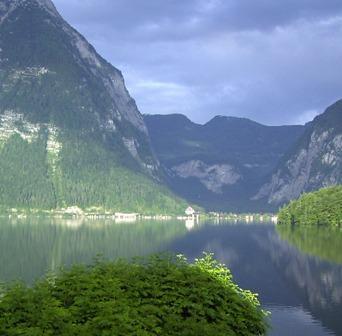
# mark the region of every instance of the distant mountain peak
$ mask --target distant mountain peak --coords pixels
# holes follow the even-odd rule
[[[222,125],[220,126],[226,125],[230,125],[234,126],[238,125],[240,126],[244,125],[246,126],[250,125],[255,126],[265,126],[261,124],[250,119],[244,117],[226,116],[220,115],[218,115],[214,117],[203,126],[206,127],[215,127],[218,125]]]

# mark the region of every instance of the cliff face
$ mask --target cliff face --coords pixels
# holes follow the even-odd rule
[[[51,123],[58,127],[84,131],[103,137],[105,143],[110,147],[115,141],[146,169],[156,169],[157,163],[151,151],[146,127],[142,117],[127,90],[121,72],[105,61],[85,39],[67,23],[61,17],[50,0],[0,0],[0,111],[0,115],[22,115],[28,122],[41,123]]]
[[[324,187],[340,184],[342,183],[342,101],[339,101],[331,106],[321,115],[314,119],[314,121],[308,125],[305,133],[280,163],[277,168],[268,181],[258,192],[254,199],[264,199],[271,204],[278,205],[299,197],[301,193],[318,189]]]

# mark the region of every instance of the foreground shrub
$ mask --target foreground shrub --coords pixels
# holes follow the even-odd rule
[[[265,316],[255,295],[248,291],[242,290],[232,282],[231,273],[223,266],[215,261],[209,254],[190,265],[184,257],[158,256],[135,259],[130,262],[122,260],[115,262],[106,262],[100,261],[91,266],[74,266],[71,270],[63,271],[55,278],[48,277],[31,288],[21,285],[14,285],[4,290],[0,300],[0,335],[30,335],[34,336],[63,335],[97,335],[109,336],[118,335],[184,335],[188,336],[209,335],[221,336],[235,335],[248,336],[265,335],[267,329]]]

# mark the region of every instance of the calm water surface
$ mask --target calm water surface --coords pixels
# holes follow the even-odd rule
[[[236,282],[242,287],[259,293],[261,301],[266,309],[272,312],[271,322],[273,329],[269,335],[276,336],[313,336],[342,335],[342,232],[320,228],[300,229],[275,227],[271,224],[260,224],[204,223],[195,225],[178,221],[159,222],[115,223],[110,221],[44,220],[33,219],[17,220],[0,219],[0,282],[20,279],[30,284],[48,271],[58,270],[61,265],[69,265],[76,262],[90,263],[99,253],[107,258],[128,257],[147,254],[159,251],[171,251],[185,254],[191,259],[200,256],[203,251],[213,252],[217,258],[231,269]]]

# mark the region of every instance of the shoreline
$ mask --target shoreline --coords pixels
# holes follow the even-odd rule
[[[44,218],[67,219],[106,220],[112,220],[116,222],[135,222],[143,220],[149,220],[162,221],[175,220],[186,221],[191,220],[196,222],[209,220],[217,222],[225,221],[250,223],[255,222],[262,222],[260,223],[270,222],[277,223],[278,219],[277,215],[270,213],[216,213],[212,212],[208,213],[200,213],[195,215],[167,214],[147,214],[115,212],[97,209],[99,211],[84,211],[77,207],[71,207],[66,209],[48,210],[28,209],[9,209],[0,211],[0,217],[5,218],[23,219],[28,218]]]

